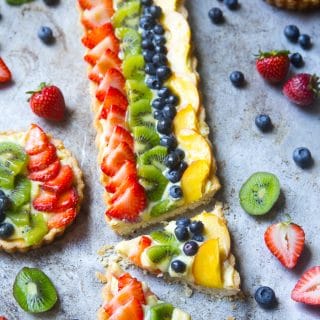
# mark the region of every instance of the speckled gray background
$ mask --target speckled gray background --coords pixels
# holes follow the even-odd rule
[[[242,276],[243,288],[250,298],[242,302],[218,301],[196,292],[192,298],[184,298],[182,286],[166,285],[160,280],[135,272],[139,277],[148,280],[153,290],[162,298],[172,302],[190,312],[194,320],[223,320],[232,315],[238,320],[283,320],[308,320],[320,318],[320,310],[299,305],[290,300],[290,292],[299,276],[306,268],[320,263],[319,209],[320,153],[319,143],[320,129],[320,106],[304,111],[292,105],[282,96],[280,88],[266,85],[254,70],[254,54],[260,49],[288,48],[293,51],[300,50],[307,61],[303,71],[319,72],[320,31],[320,12],[306,15],[291,14],[273,9],[260,0],[241,0],[241,10],[232,13],[215,0],[198,0],[188,2],[195,46],[200,63],[203,90],[209,123],[212,129],[219,166],[219,174],[224,186],[218,197],[230,206],[227,216],[233,237],[234,249]],[[5,58],[13,73],[14,85],[0,89],[0,130],[25,130],[32,121],[38,123],[59,138],[76,154],[84,173],[86,184],[86,197],[81,214],[75,223],[63,237],[50,246],[27,254],[12,254],[0,253],[0,312],[11,320],[48,319],[69,320],[73,319],[86,320],[95,319],[95,313],[99,306],[101,285],[95,280],[95,272],[101,269],[96,253],[100,246],[120,240],[105,226],[103,217],[104,207],[101,198],[102,188],[99,184],[94,141],[95,132],[91,124],[90,102],[80,40],[81,30],[78,24],[78,17],[73,0],[64,1],[56,8],[48,8],[40,0],[17,8],[6,6],[2,0],[0,6],[4,18],[0,22],[0,55]],[[52,278],[58,290],[60,299],[58,305],[48,314],[36,316],[28,315],[19,309],[12,296],[12,286],[16,273],[24,266],[40,267]],[[294,221],[302,225],[306,231],[307,247],[295,271],[285,271],[266,249],[263,240],[263,233],[269,224],[283,219],[286,213],[290,214]],[[261,219],[255,219],[245,214],[239,206],[237,195],[242,183],[252,172],[266,170],[276,173],[281,181],[283,196],[274,212]],[[64,92],[69,112],[66,122],[58,125],[50,124],[34,116],[29,109],[24,92],[36,87],[41,81],[50,81],[59,86]],[[314,40],[314,48],[307,52],[287,42],[282,34],[284,26],[290,23],[297,23],[303,32],[310,33]],[[260,309],[251,297],[258,285],[269,285],[275,289],[279,302],[277,309],[268,312]],[[293,149],[300,146],[310,147],[315,159],[315,167],[307,171],[298,170],[291,159]],[[271,115],[275,128],[271,134],[262,135],[254,126],[254,116],[260,112],[265,112]],[[37,38],[37,30],[40,25],[48,25],[52,27],[57,38],[56,44],[50,47],[44,46]],[[249,84],[244,90],[237,90],[230,85],[228,78],[230,71],[240,68],[245,74]],[[223,26],[213,26],[206,15],[211,6],[223,7],[227,21]]]

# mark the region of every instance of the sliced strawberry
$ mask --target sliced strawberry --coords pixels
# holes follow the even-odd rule
[[[51,164],[46,168],[42,170],[38,171],[31,172],[28,176],[28,177],[30,180],[43,182],[50,180],[54,178],[58,175],[60,168],[60,160],[57,160]]]
[[[115,105],[122,109],[126,111],[127,110],[128,102],[127,98],[117,89],[112,87],[110,87],[105,97],[104,102],[104,108],[109,108],[113,105]]]
[[[33,206],[36,210],[41,211],[48,212],[52,212],[54,209],[57,203],[57,196],[55,193],[43,190],[41,190],[39,195],[33,200]]]
[[[271,253],[277,257],[284,267],[291,269],[295,267],[304,247],[305,238],[305,234],[302,228],[294,223],[282,222],[270,226],[266,231],[264,236],[265,242]]]
[[[110,1],[99,1],[99,4],[89,9],[89,8],[84,10],[82,16],[81,21],[84,26],[89,29],[94,29],[92,28],[98,27],[106,23],[111,21],[111,18],[114,12],[113,8],[114,7],[110,6]]]
[[[126,94],[125,87],[125,79],[121,72],[116,69],[112,68],[108,69],[104,77],[101,82],[100,82],[96,92],[96,97],[99,101],[103,102],[105,98],[108,91],[110,87],[117,89],[124,95]]]
[[[71,187],[73,182],[73,177],[74,177],[72,168],[68,165],[65,165],[61,166],[60,170],[57,176],[53,179],[45,182],[42,186],[43,189],[57,193],[61,193]]]
[[[121,142],[125,142],[129,145],[132,150],[134,150],[134,140],[130,132],[122,127],[120,126],[116,126],[113,131],[109,141],[108,148],[110,150],[112,150],[116,148]]]
[[[118,308],[116,312],[110,317],[107,319],[112,320],[143,320],[144,318],[144,312],[141,304],[137,299],[133,298],[132,298],[123,306]]]
[[[92,49],[97,45],[109,35],[113,33],[113,28],[111,23],[106,23],[101,26],[88,30],[81,40],[84,46],[90,49]]]
[[[78,195],[77,190],[73,187],[58,196],[57,202],[54,209],[55,212],[61,212],[71,208],[75,208],[76,205],[78,201]]]
[[[5,83],[10,81],[12,77],[11,72],[8,67],[5,63],[1,57],[0,58],[0,83]]]
[[[42,170],[46,168],[51,164],[57,160],[56,149],[56,148],[53,144],[49,143],[44,151],[41,152],[36,154],[32,155],[29,156],[28,168],[30,172]]]
[[[35,124],[31,124],[31,125],[26,137],[25,149],[28,154],[31,155],[37,154],[45,150],[49,142],[48,138],[46,134],[39,126]]]
[[[119,291],[123,288],[130,284],[131,284],[131,283],[134,279],[129,273],[125,273],[123,274],[119,277],[118,278],[118,291]]]
[[[52,214],[52,215],[49,219],[48,224],[48,228],[50,229],[57,228],[61,228],[67,226],[72,222],[73,222],[77,214],[77,211],[74,207],[63,212],[57,213]]]
[[[122,165],[124,165],[125,161],[127,160],[133,162],[135,161],[135,156],[132,150],[128,144],[124,142],[121,142],[118,146],[105,156],[102,161],[101,168],[104,173],[109,176],[114,176],[120,169]]]
[[[315,266],[304,273],[298,282],[295,286],[291,294],[291,298],[295,301],[300,302],[311,305],[320,306],[320,266]]]
[[[115,105],[109,105],[111,106],[105,105],[103,105],[99,116],[99,119],[103,119],[107,120],[108,116],[111,115],[110,119],[113,118],[117,118],[123,120],[125,119],[126,110]]]
[[[103,131],[104,137],[106,142],[108,142],[116,126],[120,126],[124,128],[126,127],[125,116],[125,111],[122,110],[115,106],[111,106],[110,110],[108,112],[106,108],[102,112],[108,113],[107,114],[107,116],[105,124],[103,126]]]
[[[145,249],[147,249],[152,244],[152,240],[149,237],[145,236],[141,236],[139,242],[139,246],[135,248],[132,248],[132,251],[130,251],[129,256],[130,260],[136,265],[142,267],[141,258],[141,256]]]
[[[117,187],[119,187],[123,181],[127,179],[132,177],[136,179],[137,177],[137,173],[136,164],[133,162],[129,161],[125,161],[118,172],[112,177],[108,180],[108,184],[106,185],[106,189],[108,193],[113,193],[116,191]]]
[[[90,9],[94,7],[99,4],[100,0],[78,0],[79,6],[80,4],[81,9],[85,10],[86,9]]]

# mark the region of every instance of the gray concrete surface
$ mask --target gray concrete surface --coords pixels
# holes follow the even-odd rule
[[[166,285],[160,280],[135,272],[139,277],[148,281],[155,292],[162,298],[172,302],[190,312],[194,320],[223,320],[232,315],[238,320],[308,320],[320,318],[320,310],[297,304],[290,300],[290,292],[302,272],[311,266],[320,264],[319,207],[320,150],[319,146],[320,126],[319,105],[307,112],[292,105],[282,96],[280,88],[266,85],[254,70],[254,55],[260,48],[264,50],[282,48],[301,52],[307,61],[303,71],[319,72],[320,28],[320,12],[302,15],[283,12],[270,7],[260,0],[241,0],[241,10],[231,12],[214,0],[189,1],[190,21],[193,28],[194,42],[199,60],[203,91],[219,164],[219,174],[224,186],[218,198],[226,202],[230,208],[227,215],[233,238],[233,245],[242,277],[243,288],[248,297],[245,301],[235,302],[216,300],[196,292],[192,298],[184,298],[182,286]],[[120,239],[106,227],[103,220],[104,206],[101,198],[102,188],[99,184],[91,114],[89,108],[88,84],[86,78],[77,13],[73,1],[61,1],[61,5],[50,9],[39,0],[33,3],[16,8],[7,6],[1,1],[0,8],[3,18],[0,22],[0,54],[5,58],[13,73],[14,85],[0,89],[0,130],[25,130],[32,121],[38,123],[59,138],[76,154],[84,173],[87,186],[85,202],[80,216],[67,233],[52,245],[26,254],[10,254],[0,253],[0,314],[6,315],[9,320],[50,319],[67,320],[75,319],[84,320],[95,319],[95,313],[99,306],[101,285],[95,280],[95,271],[101,270],[96,253],[100,246]],[[12,286],[16,273],[24,266],[40,267],[51,277],[59,292],[59,303],[50,313],[36,316],[27,315],[16,304],[12,295]],[[306,230],[307,247],[295,271],[284,270],[266,248],[263,241],[263,234],[268,225],[284,218],[287,213]],[[237,195],[242,182],[252,173],[259,170],[266,170],[276,173],[281,181],[283,196],[274,212],[261,219],[255,219],[245,214],[240,208]],[[55,125],[42,120],[33,115],[29,109],[26,99],[25,91],[35,88],[42,81],[49,81],[56,84],[63,90],[70,113],[65,123]],[[286,41],[282,34],[283,27],[291,22],[300,26],[302,31],[311,34],[314,40],[314,48],[308,52]],[[267,285],[274,288],[279,301],[278,307],[272,311],[265,311],[258,307],[252,298],[255,288],[260,285]],[[300,146],[310,147],[315,159],[315,167],[304,172],[296,167],[291,158],[293,149]],[[263,135],[255,128],[254,119],[259,112],[269,113],[275,126],[272,133]],[[52,27],[57,38],[56,44],[50,47],[43,46],[36,36],[39,25],[48,25]],[[229,72],[240,68],[245,74],[249,84],[244,90],[232,88],[228,79]],[[206,15],[212,6],[221,6],[228,20],[221,26],[213,26]]]

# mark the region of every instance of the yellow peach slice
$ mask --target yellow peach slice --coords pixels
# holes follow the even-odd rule
[[[182,129],[190,129],[196,131],[198,131],[198,120],[195,112],[191,105],[189,105],[184,108],[179,110],[176,115],[173,122],[174,126],[174,132],[177,137]]]

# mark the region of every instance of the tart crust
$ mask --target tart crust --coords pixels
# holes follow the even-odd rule
[[[60,236],[64,233],[68,226],[63,226],[65,227],[51,229],[39,243],[31,246],[26,245],[26,243],[21,239],[9,241],[4,240],[0,239],[0,250],[10,253],[17,252],[26,252],[32,249],[36,249],[41,247],[44,245],[52,243],[55,239]],[[76,208],[78,216],[80,209],[81,203],[83,199],[84,195],[83,191],[84,189],[84,185],[82,172],[79,166],[77,161],[68,149],[66,149],[62,141],[54,138],[49,134],[47,134],[50,142],[64,155],[64,159],[68,159],[68,163],[69,163],[73,170],[74,176],[74,184],[78,193],[79,200]],[[0,139],[4,138],[12,138],[19,137],[27,132],[6,131],[0,133]]]

